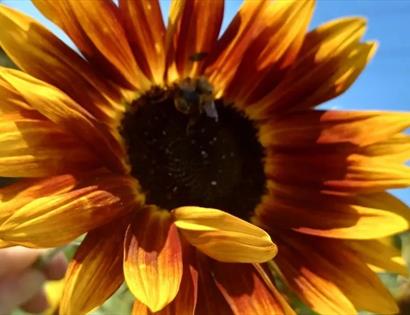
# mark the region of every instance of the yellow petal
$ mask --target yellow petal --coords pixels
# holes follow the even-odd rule
[[[168,64],[174,61],[180,76],[183,77],[189,76],[194,77],[201,73],[201,67],[206,59],[206,56],[212,52],[216,43],[218,37],[223,16],[224,5],[224,1],[218,0],[206,1],[202,0],[184,1],[173,1],[171,5],[167,38],[168,42],[167,53],[167,58]],[[204,31],[204,25],[206,25],[206,31]],[[200,56],[199,61],[195,57]]]
[[[5,248],[10,247],[15,245],[9,243],[5,241],[0,239],[0,250],[1,248]]]
[[[266,150],[265,165],[265,173],[267,177],[275,182],[288,185],[299,186],[307,186],[315,188],[319,191],[334,191],[350,193],[371,193],[382,192],[388,189],[408,187],[410,184],[410,167],[398,160],[374,156],[362,156],[359,148],[340,145],[341,146],[321,146],[302,148],[278,150],[272,148]]]
[[[254,23],[261,23],[254,20],[261,19],[263,25],[254,31],[257,35],[248,45],[248,47],[238,47],[234,51],[234,55],[229,59],[236,59],[237,62],[231,71],[235,73],[232,79],[224,90],[224,99],[233,100],[236,106],[245,107],[254,101],[259,99],[272,90],[285,74],[296,58],[301,47],[310,21],[313,14],[315,1],[304,1],[295,0],[291,1],[275,1],[268,4],[261,10],[258,17],[253,20]],[[248,29],[248,33],[252,34],[253,30]],[[242,49],[246,49],[242,55],[241,53]],[[218,71],[214,67],[214,71]]]
[[[410,126],[410,114],[405,112],[351,111],[342,111],[334,110],[328,111],[316,110],[314,111],[303,111],[272,120],[268,123],[262,125],[260,133],[260,140],[264,146],[274,146],[298,148],[305,146],[313,146],[319,144],[343,144],[348,143],[357,146],[364,147],[381,141],[385,141],[398,134]]]
[[[181,207],[172,211],[175,220],[175,224],[189,242],[207,255],[219,261],[226,262],[264,262],[270,260],[276,255],[277,249],[266,232],[254,225],[220,210],[208,208],[194,207]]]
[[[301,233],[325,237],[341,239],[359,239],[364,240],[384,237],[405,231],[410,228],[410,209],[398,199],[387,193],[370,194],[355,196],[339,196],[322,194],[312,191],[305,192],[305,196],[297,190],[289,189],[283,192],[273,191],[273,196],[264,199],[260,206],[256,210],[256,216],[261,224],[267,226],[272,231],[278,228],[291,229]]]
[[[361,258],[365,262],[372,268],[377,268],[377,272],[391,272],[400,274],[404,276],[409,276],[409,271],[407,267],[406,263],[399,250],[392,244],[388,244],[380,240],[362,240],[360,241],[346,241],[345,244],[353,250],[357,256]]]
[[[0,45],[10,57],[21,69],[37,78],[57,87],[69,95],[99,119],[109,122],[113,121],[120,112],[120,108],[105,99],[105,95],[119,100],[119,93],[108,84],[101,80],[93,71],[87,62],[57,37],[31,18],[19,12],[5,6],[0,6]]]
[[[8,242],[29,247],[57,247],[70,242],[82,234],[107,223],[119,216],[123,215],[136,208],[141,204],[141,198],[136,196],[137,188],[133,179],[114,175],[95,175],[91,173],[76,177],[68,175],[48,178],[13,194],[12,187],[7,193],[11,199],[0,204],[0,238]],[[56,188],[51,187],[55,183],[60,185]]]
[[[394,299],[378,278],[368,267],[365,263],[340,241],[282,232],[275,234],[280,250],[275,260],[290,286],[312,309],[322,314],[356,314],[356,310],[365,310],[379,314],[396,314],[398,309]]]
[[[240,59],[253,40],[263,29],[266,21],[263,17],[264,13],[268,12],[268,8],[271,4],[267,1],[253,1],[249,0],[242,3],[241,7],[216,46],[210,57],[210,63],[205,72],[215,86],[217,91],[221,96],[224,89],[233,76]]]
[[[126,281],[130,290],[138,300],[144,304],[153,312],[159,311],[172,302],[178,293],[181,281],[183,268],[181,246],[177,229],[172,222],[169,213],[155,208],[145,208],[141,213],[137,214],[128,228],[126,233],[124,249],[125,253],[124,258],[124,272]]]
[[[125,162],[121,160],[124,154],[123,149],[108,128],[75,102],[68,96],[56,88],[25,73],[16,70],[4,68],[0,70],[0,77],[12,86],[18,91],[28,104],[57,125],[76,136],[83,141],[99,154],[102,159],[113,168],[122,172],[126,167]]]
[[[15,212],[20,208],[36,199],[61,194],[66,193],[74,189],[77,183],[77,179],[71,175],[59,175],[61,176],[49,177],[41,180],[27,179],[23,179],[15,183],[2,188],[0,188],[0,225],[6,220]]]
[[[67,270],[64,289],[60,309],[60,314],[64,315],[79,314],[83,314],[87,313],[103,303],[115,292],[124,281],[123,270],[123,243],[126,226],[123,219],[114,223],[102,227],[87,234],[86,237],[77,251]]]
[[[196,314],[195,311],[197,299],[198,281],[198,273],[195,267],[194,256],[194,250],[185,245],[184,250],[184,260],[183,273],[179,290],[177,295],[173,301],[160,311],[152,313],[146,305],[136,300],[133,305],[132,314],[133,315],[192,315]]]
[[[368,156],[382,156],[387,159],[396,161],[396,162],[404,164],[409,160],[410,154],[410,136],[405,134],[398,134],[391,137],[390,139],[378,142],[365,147],[360,150],[361,154]]]
[[[52,315],[58,313],[59,308],[62,295],[64,287],[64,279],[60,280],[47,281],[44,287],[45,293],[47,297],[48,304],[49,304],[48,308],[44,311],[43,315]]]
[[[162,85],[165,72],[165,28],[161,12],[160,5],[158,0],[144,0],[140,1],[128,0],[119,0],[119,8],[124,20],[124,28],[135,57],[139,65],[146,75],[152,79],[157,84]]]
[[[81,51],[86,58],[92,63],[96,70],[105,72],[113,79],[120,83],[130,85],[139,88],[146,88],[149,82],[137,65],[125,35],[125,32],[119,19],[119,14],[117,6],[111,1],[98,0],[94,1],[84,1],[70,0],[64,1],[42,0],[33,0],[36,7],[48,18],[63,29]]]
[[[87,149],[85,145],[50,121],[44,120],[40,117],[36,118],[28,118],[17,114],[0,114],[0,176],[9,177],[38,177],[47,176],[76,171],[84,171],[99,167],[99,163],[94,154]]]
[[[6,114],[19,112],[23,112],[27,115],[31,114],[36,115],[38,114],[33,108],[32,106],[28,104],[19,92],[11,85],[6,81],[2,79],[0,74],[0,97],[1,99],[0,114]],[[0,72],[3,71],[4,67],[0,67]]]
[[[344,90],[340,88],[331,90],[334,86],[336,78],[334,73],[347,72],[346,67],[353,67],[349,73],[353,75],[345,80],[351,83],[357,76],[363,67],[363,63],[348,63],[355,51],[357,51],[361,45],[359,41],[365,32],[366,26],[365,20],[361,18],[342,18],[322,25],[307,34],[299,54],[299,58],[295,60],[293,67],[275,88],[259,101],[253,104],[248,109],[249,114],[256,118],[271,116],[273,112],[310,108],[318,104],[312,101],[304,102],[322,87],[323,82],[328,82],[325,87],[331,91],[331,94],[322,92],[320,102],[338,95]],[[373,51],[371,48],[367,53],[371,55]],[[363,49],[363,55],[367,51]],[[363,59],[360,54],[359,60]],[[347,88],[347,83],[343,88]],[[367,58],[363,58],[368,62]]]

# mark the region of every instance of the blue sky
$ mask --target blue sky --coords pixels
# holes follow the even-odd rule
[[[342,16],[365,16],[368,20],[368,31],[365,38],[378,40],[380,44],[378,52],[373,60],[352,87],[343,95],[325,104],[326,108],[348,109],[397,110],[410,111],[410,38],[409,34],[410,26],[410,0],[318,0],[314,17],[311,24],[312,28],[326,21]],[[19,9],[36,18],[49,27],[61,37],[69,41],[60,31],[38,13],[28,0],[5,0],[4,3]],[[238,0],[227,0],[224,21],[224,28],[228,24],[242,2]],[[410,189],[394,192],[410,205]],[[162,1],[165,16],[170,1]]]

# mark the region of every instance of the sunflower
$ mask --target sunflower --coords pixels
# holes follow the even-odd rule
[[[21,70],[0,68],[0,176],[23,178],[0,191],[0,246],[54,247],[64,245],[87,233],[68,270],[60,309],[61,314],[85,314],[107,300],[125,281],[135,298],[132,314],[295,314],[275,285],[279,279],[314,311],[323,314],[354,314],[360,309],[388,315],[397,311],[395,301],[372,270],[376,268],[406,274],[396,249],[383,240],[409,228],[409,208],[385,190],[410,186],[410,172],[405,163],[410,157],[410,137],[403,132],[410,124],[410,113],[326,111],[314,107],[342,93],[352,84],[374,54],[377,43],[361,41],[367,24],[363,18],[340,18],[308,31],[315,1],[245,1],[223,35],[219,37],[224,7],[223,0],[172,1],[167,27],[163,21],[158,0],[82,1],[32,0],[38,9],[69,36],[79,50],[75,51],[34,20],[6,6],[0,6],[0,45]]]

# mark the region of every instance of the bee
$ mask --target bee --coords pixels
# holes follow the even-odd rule
[[[189,116],[189,122],[188,120],[187,131],[189,132],[203,114],[217,122],[219,118],[217,110],[215,105],[212,86],[206,79],[204,76],[197,79],[186,78],[179,83],[176,88],[176,92],[174,98],[174,105],[177,110],[182,113]]]

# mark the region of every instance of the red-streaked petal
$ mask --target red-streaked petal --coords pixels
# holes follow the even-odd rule
[[[19,92],[15,90],[15,88],[6,81],[0,76],[0,96],[1,100],[0,113],[2,114],[6,114],[19,112],[23,112],[27,116],[31,115],[38,116],[38,112],[34,110],[32,106],[28,104]],[[0,67],[0,72],[3,71],[4,67]]]
[[[214,278],[211,267],[212,265],[210,259],[199,252],[197,252],[196,258],[199,277],[198,278],[198,301],[196,306],[195,315],[207,315],[211,314],[226,315],[234,315],[234,314],[229,305],[223,296],[218,289],[215,283]]]
[[[66,193],[74,189],[77,183],[77,179],[71,175],[61,175],[59,176],[51,177],[39,180],[29,179],[23,179],[13,184],[0,188],[0,225],[12,215],[17,210],[27,204],[28,204],[37,199]]]
[[[102,72],[117,83],[143,89],[148,87],[148,81],[136,63],[121,23],[118,18],[119,12],[115,4],[111,1],[100,0],[90,1],[84,1],[70,0],[64,1],[42,0],[33,0],[36,7],[48,18],[64,30],[73,41],[83,54],[94,66],[96,70]]]
[[[84,145],[71,135],[67,133],[52,122],[38,118],[26,118],[19,114],[16,113],[12,114],[0,114],[0,176],[9,177],[39,177],[67,173],[75,171],[86,171],[94,168],[98,168],[100,163],[94,154],[87,149]]]
[[[224,1],[218,0],[208,0],[178,1],[174,0],[171,5],[168,27],[167,42],[167,62],[169,67],[175,61],[176,69],[181,77],[194,77],[201,73],[201,67],[206,59],[206,55],[212,52],[216,43],[223,17]],[[206,32],[204,29],[206,24]]]
[[[278,242],[280,250],[275,260],[289,285],[311,308],[321,314],[356,314],[356,310],[365,310],[379,314],[396,314],[398,309],[392,296],[377,277],[360,258],[344,247],[341,241],[323,239],[298,235],[294,233],[282,231],[278,231],[275,238]]]
[[[331,238],[352,239],[371,239],[384,237],[408,230],[410,226],[410,209],[398,199],[387,193],[382,193],[352,196],[344,196],[328,194],[322,194],[308,189],[303,191],[287,187],[273,186],[271,197],[266,197],[255,211],[257,220],[261,225],[273,230],[280,228],[291,229],[301,233]]]
[[[268,117],[279,111],[286,111],[312,107],[326,100],[341,94],[350,84],[343,84],[339,81],[352,83],[374,52],[374,49],[360,49],[368,44],[358,43],[366,30],[366,21],[361,18],[342,18],[327,23],[308,33],[305,39],[298,58],[292,68],[278,85],[262,99],[246,109],[252,117]],[[317,97],[313,97],[320,88],[331,92],[323,92]],[[342,75],[347,72],[347,76]]]
[[[0,6],[0,23],[2,27],[0,31],[0,45],[17,65],[26,72],[48,83],[57,87],[69,95],[96,117],[110,123],[116,120],[121,108],[108,100],[112,97],[119,102],[120,95],[116,90],[98,77],[84,59],[76,53],[57,37],[33,19],[19,12],[4,6]]]
[[[214,272],[216,285],[223,295],[231,307],[235,315],[262,314],[295,314],[285,300],[276,289],[265,273],[265,278],[261,277],[253,265],[249,264],[230,264],[215,262],[212,266],[212,271]],[[260,271],[264,271],[260,267]],[[268,285],[265,281],[269,281]]]
[[[12,86],[25,100],[32,108],[36,110],[62,128],[76,136],[98,153],[100,158],[104,160],[109,166],[118,171],[124,172],[127,168],[124,159],[123,161],[124,150],[112,132],[102,123],[95,118],[63,92],[48,84],[20,71],[2,68],[0,72],[0,77]]]
[[[240,62],[238,59],[242,57],[244,52],[262,29],[267,20],[262,18],[269,5],[268,1],[252,1],[248,0],[243,3],[239,11],[222,36],[218,41],[214,50],[209,57],[208,66],[205,72],[215,87],[220,96],[229,81],[232,77],[237,66]]]
[[[219,261],[228,262],[264,262],[273,258],[277,251],[276,245],[272,241],[267,233],[260,228],[248,222],[222,211],[217,209],[196,207],[181,207],[173,210],[175,224],[188,242],[207,255]]]
[[[313,13],[315,1],[304,1],[295,0],[291,1],[277,1],[269,3],[260,11],[258,16],[253,20],[253,23],[259,23],[263,23],[261,27],[257,29],[248,29],[248,33],[257,32],[257,36],[248,44],[248,47],[238,45],[238,52],[235,48],[234,54],[238,64],[232,64],[234,68],[229,71],[235,74],[224,90],[224,99],[232,100],[236,106],[243,108],[250,103],[261,98],[273,89],[277,83],[281,80],[297,56],[303,42],[307,28]],[[219,69],[213,68],[217,72],[216,76],[221,76]],[[245,49],[242,56],[239,54]],[[256,22],[257,18],[262,21]],[[227,79],[231,76],[230,72]]]
[[[160,311],[153,313],[149,310],[147,306],[137,300],[134,303],[132,313],[134,315],[149,315],[153,314],[160,315],[194,315],[197,300],[198,280],[198,275],[194,258],[194,249],[188,246],[183,247],[184,255],[184,266],[180,287],[177,295],[173,301]]]
[[[29,247],[54,247],[63,245],[73,240],[82,234],[107,223],[138,208],[143,201],[143,196],[138,196],[138,187],[133,179],[120,176],[88,173],[81,176],[65,175],[48,178],[44,180],[18,183],[10,187],[4,188],[4,196],[0,206],[0,238],[8,242]]]
[[[300,148],[317,145],[346,144],[363,147],[382,141],[385,141],[398,134],[410,126],[410,114],[405,112],[349,111],[342,111],[334,110],[328,111],[316,110],[314,111],[304,111],[274,119],[261,125],[260,134],[260,140],[263,145],[267,147],[292,148]]]
[[[136,59],[140,67],[149,78],[157,84],[162,84],[165,72],[165,34],[166,32],[161,12],[160,5],[158,0],[144,0],[140,1],[130,0],[119,0],[119,7],[127,37]]]
[[[76,253],[67,270],[63,295],[60,303],[60,314],[64,315],[79,314],[84,314],[89,312],[103,303],[115,292],[124,281],[123,270],[123,243],[126,225],[123,220],[117,221],[93,231],[89,232]]]
[[[178,230],[172,222],[169,213],[164,210],[160,210],[156,208],[147,208],[134,217],[132,222],[127,229],[124,248],[125,252],[124,259],[124,274],[129,288],[136,298],[144,304],[153,312],[159,311],[173,301],[179,291],[183,270],[182,253]]]
[[[384,238],[386,239],[365,240],[355,241],[357,240],[344,241],[344,244],[349,248],[359,257],[372,268],[372,270],[376,269],[380,272],[391,272],[400,274],[407,277],[409,276],[409,271],[405,261],[399,249],[396,248],[392,243],[392,238]]]
[[[305,186],[313,187],[319,191],[334,191],[350,193],[373,193],[385,191],[387,189],[408,187],[410,184],[410,167],[402,164],[402,162],[394,159],[364,156],[353,151],[351,147],[342,146],[332,146],[317,148],[317,150],[303,149],[276,151],[273,148],[267,151],[265,166],[265,172],[267,177],[278,183],[286,185]]]

